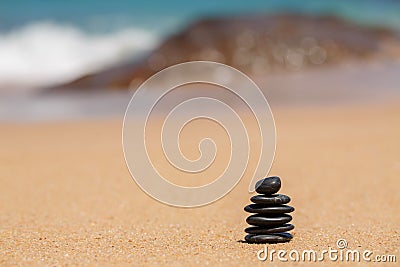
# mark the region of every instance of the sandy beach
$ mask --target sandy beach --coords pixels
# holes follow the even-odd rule
[[[218,202],[201,208],[183,209],[166,206],[154,200],[141,191],[130,176],[124,161],[121,142],[122,118],[81,121],[23,124],[2,124],[0,144],[0,265],[91,265],[120,265],[152,266],[159,264],[172,266],[215,265],[267,265],[270,261],[260,262],[255,254],[265,246],[242,243],[247,214],[242,210],[252,196],[246,191],[251,177],[245,176],[234,190]],[[299,250],[312,249],[319,251],[335,247],[339,237],[347,240],[348,248],[373,251],[374,255],[385,254],[400,256],[399,244],[400,232],[396,226],[400,221],[399,193],[400,181],[399,137],[400,133],[400,107],[397,102],[382,104],[369,104],[346,106],[273,107],[278,137],[275,161],[270,174],[281,176],[283,183],[281,192],[291,196],[294,208],[294,238],[290,243],[267,245],[271,249]],[[274,264],[281,264],[277,259]]]
[[[376,266],[398,266],[400,261],[400,152],[400,1],[387,0],[373,1],[229,1],[131,1],[79,0],[62,1],[0,1],[0,266],[291,266],[295,265]],[[269,176],[279,176],[283,184],[278,193],[291,197],[257,198],[269,204],[247,206],[255,193],[248,193],[257,181],[264,178],[273,160]],[[249,212],[259,213],[248,221],[268,228],[247,230],[272,236],[244,236]],[[267,194],[278,191],[279,178],[264,180],[257,191]],[[280,244],[248,244],[262,239],[288,241]],[[175,188],[158,177],[176,185],[195,188]],[[292,236],[276,232],[289,229]],[[289,205],[278,207],[277,199]]]

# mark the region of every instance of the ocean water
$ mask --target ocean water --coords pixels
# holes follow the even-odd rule
[[[282,75],[274,75],[254,80],[263,91],[271,107],[275,108],[284,106],[295,107],[309,107],[328,106],[341,107],[349,105],[372,104],[372,108],[399,98],[400,92],[398,85],[400,81],[400,62],[387,64],[375,63],[375,65],[359,63],[342,68],[330,67],[318,70],[306,70],[302,72]],[[23,123],[46,122],[70,120],[81,120],[103,118],[118,118],[121,122],[133,92],[126,90],[116,91],[99,88],[97,91],[67,92],[60,94],[12,94],[0,95],[0,123]],[[156,109],[154,114],[161,114],[166,115],[170,110]],[[137,113],[140,117],[146,114]]]
[[[270,1],[260,0],[248,0],[191,1],[183,0],[157,1],[151,0],[145,1],[123,0],[116,1],[94,0],[1,0],[0,8],[0,90],[12,90],[39,87],[67,81],[86,73],[95,71],[116,63],[140,57],[155,47],[168,35],[179,30],[191,22],[204,17],[286,12],[312,14],[333,14],[363,24],[383,26],[400,30],[400,1],[390,0],[352,0],[318,1],[274,0]]]

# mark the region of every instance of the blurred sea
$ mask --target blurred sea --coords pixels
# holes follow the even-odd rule
[[[162,39],[186,26],[190,22],[209,16],[220,16],[241,15],[257,13],[277,13],[284,12],[321,15],[331,14],[362,24],[382,26],[400,30],[400,1],[392,0],[350,0],[320,1],[268,1],[262,0],[244,1],[240,0],[196,1],[173,0],[169,1],[139,1],[125,0],[115,1],[93,0],[80,1],[76,0],[65,1],[59,0],[20,0],[10,1],[0,1],[0,90],[26,89],[69,80],[88,72],[93,72],[108,66],[141,57],[156,46]]]

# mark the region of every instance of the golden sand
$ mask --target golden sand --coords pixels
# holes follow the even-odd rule
[[[163,205],[143,193],[131,178],[125,165],[121,144],[121,120],[93,121],[13,125],[0,125],[0,159],[0,265],[153,265],[158,264],[175,266],[200,265],[265,265],[269,262],[259,262],[255,254],[265,246],[242,243],[247,214],[242,210],[251,196],[247,191],[249,177],[245,177],[234,190],[221,200],[205,207],[193,209],[180,209]],[[376,254],[395,254],[400,261],[399,245],[400,231],[397,227],[400,222],[400,105],[370,106],[344,107],[274,108],[277,131],[277,148],[275,161],[270,174],[281,176],[283,184],[281,192],[291,196],[294,208],[294,238],[290,243],[269,245],[269,249],[310,249],[321,250],[336,246],[337,238],[347,239],[349,248],[362,250],[370,249]]]

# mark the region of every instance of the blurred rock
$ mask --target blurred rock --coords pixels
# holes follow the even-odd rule
[[[130,85],[134,88],[157,71],[177,63],[195,60],[207,60],[220,62],[233,66],[251,76],[256,75],[288,71],[298,71],[304,68],[312,68],[354,60],[368,60],[400,58],[400,36],[388,29],[367,27],[354,24],[331,16],[317,17],[298,15],[267,15],[259,16],[220,18],[206,19],[195,23],[179,33],[168,38],[154,51],[140,60],[92,74],[86,75],[72,82],[52,89],[87,89],[106,88],[127,89]]]

